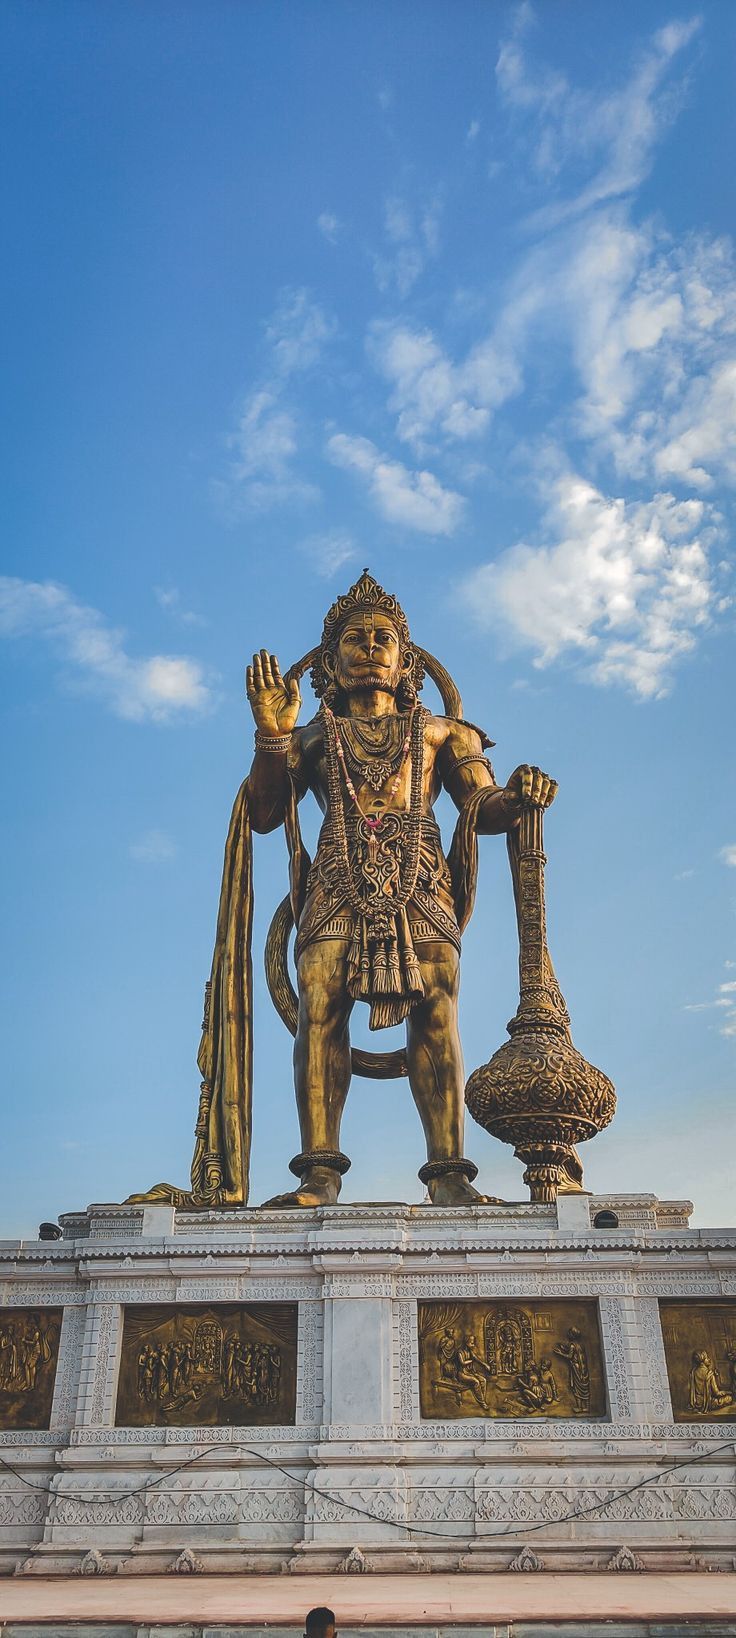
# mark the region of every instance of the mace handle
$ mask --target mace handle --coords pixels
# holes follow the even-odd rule
[[[512,1033],[524,1028],[537,1028],[544,1025],[569,1035],[569,1015],[554,972],[547,941],[545,893],[544,810],[538,803],[524,803],[519,825],[509,838],[509,851],[514,884],[519,944],[520,999],[517,1014],[508,1027]]]

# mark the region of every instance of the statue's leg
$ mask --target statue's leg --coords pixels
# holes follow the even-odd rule
[[[295,1085],[302,1151],[290,1165],[300,1180],[298,1188],[276,1198],[267,1205],[306,1206],[335,1203],[340,1192],[342,1175],[350,1164],[339,1148],[341,1119],[351,1077],[349,1019],[353,1004],[347,990],[347,939],[330,939],[312,943],[301,954],[297,968],[299,1007],[294,1053]]]
[[[412,1007],[407,1020],[407,1056],[410,1087],[424,1128],[427,1150],[427,1166],[420,1171],[434,1205],[477,1204],[487,1199],[471,1186],[477,1169],[464,1158],[464,1070],[458,1023],[459,957],[454,945],[440,940],[416,944],[425,993],[423,1000]]]

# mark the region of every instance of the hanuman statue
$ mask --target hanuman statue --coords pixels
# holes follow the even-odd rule
[[[283,676],[276,657],[263,648],[247,669],[247,695],[256,724],[254,761],[235,802],[226,851],[216,945],[199,1057],[203,1079],[190,1191],[161,1184],[138,1198],[201,1207],[246,1204],[249,1154],[252,1044],[251,958],[252,888],[251,835],[285,826],[290,858],[290,895],[279,908],[269,936],[267,970],[274,1003],[295,1034],[294,1064],[301,1151],[290,1163],[297,1187],[266,1202],[270,1206],[309,1207],[336,1203],[350,1160],[340,1150],[341,1121],[353,1070],[366,1074],[406,1074],[424,1131],[428,1159],[418,1172],[436,1206],[487,1203],[472,1185],[478,1169],[464,1154],[464,1073],[458,1025],[460,935],[472,911],[477,871],[477,834],[514,833],[526,806],[546,809],[558,787],[541,769],[524,764],[500,787],[485,752],[492,742],[464,718],[458,694],[442,666],[412,642],[404,611],[367,571],[328,611],[319,646]],[[406,1053],[351,1053],[349,1019],[356,1001],[368,1003],[372,1031],[406,1022]],[[314,861],[305,852],[298,824],[298,804],[310,790],[325,815]],[[448,791],[460,814],[447,858],[432,808],[441,789]],[[311,662],[311,683],[320,705],[313,719],[301,727],[299,677]],[[438,685],[448,715],[434,715],[419,702],[426,670]],[[286,947],[292,921],[296,930],[297,997],[286,970]]]

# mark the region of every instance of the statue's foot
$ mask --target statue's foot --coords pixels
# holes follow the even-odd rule
[[[316,1166],[305,1172],[297,1189],[273,1197],[263,1203],[262,1209],[306,1208],[336,1204],[341,1188],[341,1175],[331,1168]]]
[[[461,1173],[453,1172],[429,1181],[427,1187],[433,1205],[442,1206],[471,1205],[503,1205],[507,1203],[500,1198],[481,1194]]]

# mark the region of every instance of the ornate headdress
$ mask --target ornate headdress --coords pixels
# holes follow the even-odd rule
[[[337,691],[332,662],[341,630],[347,620],[359,613],[381,614],[390,619],[398,631],[402,653],[402,672],[399,690],[404,706],[413,703],[424,679],[424,667],[417,651],[411,642],[407,619],[397,599],[383,589],[366,568],[348,592],[337,599],[327,613],[324,623],[321,642],[312,664],[311,681],[316,696],[330,705]]]

